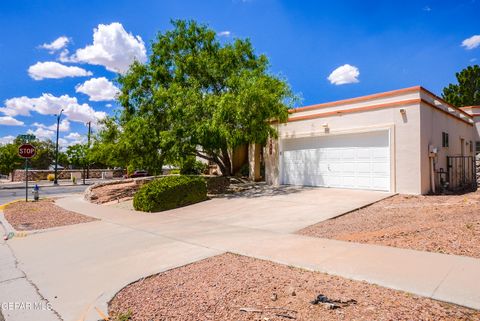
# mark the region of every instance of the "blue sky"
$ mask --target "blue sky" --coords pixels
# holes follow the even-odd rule
[[[480,1],[302,1],[246,0],[202,1],[39,1],[5,0],[0,3],[0,28],[2,35],[0,42],[0,142],[6,142],[16,135],[30,131],[41,137],[53,137],[55,115],[63,106],[66,114],[62,125],[61,144],[65,146],[84,140],[87,130],[85,122],[113,113],[116,107],[114,96],[116,71],[122,71],[132,58],[145,59],[156,33],[170,28],[170,19],[193,19],[209,25],[218,32],[225,42],[237,37],[251,39],[258,53],[265,53],[270,59],[272,72],[284,76],[305,105],[347,98],[417,85],[421,85],[440,95],[443,87],[455,81],[455,72],[480,61]]]

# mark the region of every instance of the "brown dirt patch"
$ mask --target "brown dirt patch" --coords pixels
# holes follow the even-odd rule
[[[388,289],[363,282],[354,281],[321,273],[308,271],[257,259],[230,254],[224,254],[140,280],[124,288],[114,297],[109,306],[110,315],[114,316],[131,311],[131,320],[257,320],[288,321],[290,316],[298,320],[464,320],[480,320],[480,312],[462,307],[412,295],[404,292]],[[334,300],[356,300],[357,304],[351,304],[334,310],[328,309],[322,304],[314,305],[310,303],[320,293]],[[240,308],[249,308],[259,312],[241,312]]]
[[[340,217],[315,224],[298,232],[304,235],[348,241],[382,245],[434,252],[461,255],[480,258],[480,193],[476,192],[458,196],[416,196],[398,195]]]
[[[96,187],[93,190],[95,197],[91,199],[92,202],[98,204],[104,204],[113,202],[117,203],[122,201],[126,201],[132,199],[134,195],[142,185],[131,180],[123,183],[112,184]]]
[[[7,221],[18,231],[22,231],[44,229],[93,221],[97,219],[66,210],[54,204],[54,199],[45,199],[37,202],[16,202],[9,205],[4,209],[4,215]]]

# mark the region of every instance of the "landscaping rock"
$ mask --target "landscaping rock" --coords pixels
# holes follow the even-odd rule
[[[117,202],[132,199],[135,193],[145,184],[154,179],[166,177],[164,174],[160,176],[150,177],[143,177],[139,178],[118,180],[106,182],[97,183],[88,187],[84,194],[84,199],[90,202],[98,204],[102,204],[115,201]],[[228,177],[216,176],[201,176],[204,177],[207,185],[207,192],[211,195],[226,193],[230,185],[230,181]]]
[[[224,254],[148,277],[128,285],[115,295],[109,304],[110,317],[114,317],[131,311],[131,321],[146,320],[230,320],[240,321],[253,320],[265,320],[278,321],[295,319],[305,321],[334,320],[480,320],[480,311],[449,304],[362,282],[316,272],[299,269],[275,263],[233,254]],[[330,309],[309,303],[315,297],[321,292],[331,301],[337,301],[340,308]],[[274,289],[278,293],[284,293],[291,287],[300,289],[294,297],[280,295],[274,303],[270,298]]]
[[[13,203],[7,206],[4,211],[5,218],[13,227],[17,231],[26,231],[44,229],[62,226],[89,222],[98,220],[94,218],[66,210],[54,204],[54,199],[44,199],[37,202],[28,202],[21,201]]]
[[[419,195],[399,195],[386,199],[367,207],[336,218],[321,222],[297,232],[303,235],[326,238],[331,238],[339,240],[382,245],[449,254],[462,255],[480,258],[480,192],[475,192],[462,195],[423,196]]]

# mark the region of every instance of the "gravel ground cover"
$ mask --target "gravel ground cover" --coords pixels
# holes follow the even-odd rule
[[[15,230],[20,231],[36,230],[88,222],[96,220],[95,218],[89,217],[84,215],[69,211],[55,205],[53,199],[44,199],[36,202],[29,202],[27,203],[23,201],[13,203],[7,206],[4,211],[4,215],[7,221],[13,226]]]
[[[252,258],[227,253],[143,279],[129,285],[116,294],[109,305],[109,313],[118,320],[129,315],[131,320],[203,320],[269,320],[273,321],[304,320],[474,320],[480,320],[480,311],[457,306],[362,282],[350,280],[317,272],[313,272]],[[325,296],[334,303],[311,303],[321,294]]]
[[[133,196],[137,190],[142,186],[135,183],[135,181],[130,180],[128,181],[115,184],[111,184],[98,187],[94,188],[95,199],[90,200],[94,203],[99,204],[103,204],[118,203],[123,201],[127,201],[133,199]]]
[[[304,235],[348,241],[374,244],[450,254],[462,255],[480,258],[480,193],[476,192],[463,195],[435,196],[416,196],[398,195],[384,200],[367,207],[337,218],[331,219],[306,228],[297,233]]]

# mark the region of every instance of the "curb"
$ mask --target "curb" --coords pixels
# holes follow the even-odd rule
[[[0,211],[0,225],[2,225],[5,233],[5,236],[10,235],[8,234],[12,233],[16,234],[17,232],[13,227],[6,219],[4,216],[4,215],[3,211]]]
[[[86,183],[85,185],[81,184],[71,184],[47,185],[39,185],[40,188],[61,187],[82,186],[89,186],[94,184],[96,183]],[[0,190],[19,189],[24,189],[25,187],[24,183],[23,185],[19,184],[19,186],[7,186],[1,187],[0,185]],[[35,185],[35,182],[29,182],[29,187]]]
[[[3,204],[0,204],[0,211],[3,211],[6,207],[7,206],[13,203],[21,201],[23,199],[16,199],[18,200],[14,200]]]

